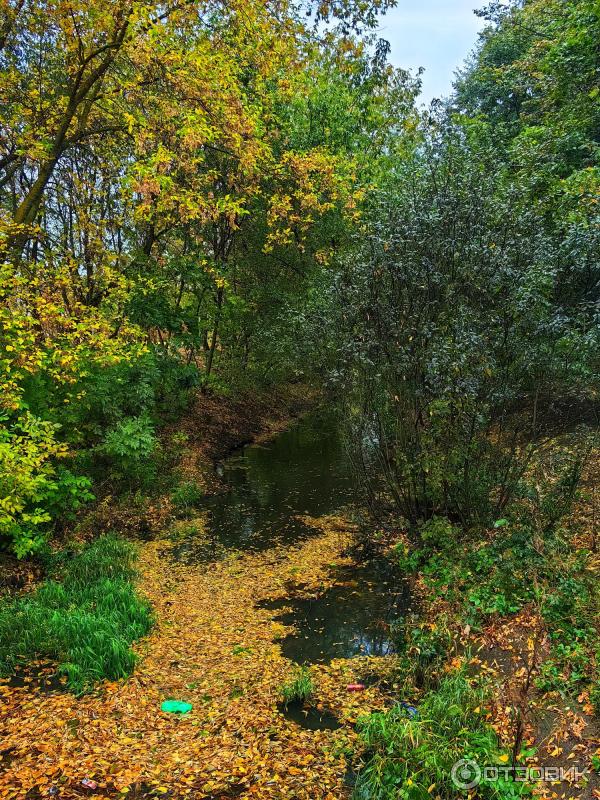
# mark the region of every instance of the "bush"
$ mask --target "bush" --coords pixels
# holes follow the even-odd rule
[[[32,594],[0,605],[0,673],[9,674],[25,659],[30,660],[37,658],[58,662],[58,672],[67,675],[67,685],[73,692],[80,693],[91,687],[93,683],[104,678],[114,680],[126,677],[132,672],[136,658],[129,644],[147,633],[152,625],[152,614],[149,604],[137,594],[131,582],[134,576],[135,547],[113,535],[106,535],[85,547],[74,556],[67,554],[53,558],[56,579],[45,582]]]
[[[459,536],[459,530],[450,523],[445,517],[434,516],[422,525],[419,532],[422,540],[428,547],[438,550],[447,550],[454,547]]]
[[[204,496],[203,492],[196,482],[185,482],[177,486],[173,492],[171,498],[173,506],[177,509],[184,511],[193,508],[198,505]]]
[[[10,426],[0,426],[0,539],[20,558],[40,550],[48,537],[55,519],[60,516],[67,517],[84,503],[94,498],[90,491],[90,481],[86,478],[73,475],[68,469],[56,466],[56,460],[67,456],[67,447],[56,440],[57,425],[39,419],[27,413]]]
[[[512,187],[498,163],[494,139],[472,137],[442,111],[426,117],[419,146],[391,172],[371,196],[354,249],[346,258],[337,288],[341,311],[336,320],[344,343],[334,375],[345,399],[359,477],[371,495],[393,502],[399,513],[413,523],[442,513],[466,525],[488,524],[503,514],[537,449],[556,398],[594,397],[597,391],[597,327],[593,303],[575,277],[583,264],[597,263],[598,238],[589,221],[566,234],[562,220],[553,233],[539,204],[527,202],[518,179]]]
[[[92,359],[83,362],[75,384],[69,388],[70,396],[77,395],[77,401],[64,404],[61,393],[53,394],[58,390],[53,382],[43,382],[34,393],[30,386],[26,398],[33,408],[40,408],[48,416],[53,415],[63,423],[66,439],[80,447],[86,447],[97,444],[106,431],[114,427],[124,419],[149,415],[155,410],[157,386],[161,385],[161,372],[154,352],[140,352],[136,350],[123,352],[118,362],[113,364],[98,364]]]
[[[99,448],[99,452],[108,457],[115,470],[115,477],[124,480],[130,484],[141,484],[149,482],[155,475],[155,466],[152,460],[157,444],[153,423],[148,416],[126,418],[106,433],[104,443]]]

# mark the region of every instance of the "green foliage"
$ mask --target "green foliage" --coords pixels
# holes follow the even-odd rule
[[[395,624],[391,630],[396,650],[400,656],[399,674],[405,686],[430,689],[438,685],[443,666],[447,663],[454,649],[451,624],[446,615],[439,615],[435,623],[412,624],[406,619]]]
[[[549,225],[538,207],[522,201],[519,183],[506,180],[492,139],[484,137],[471,144],[460,125],[442,114],[423,124],[423,145],[398,166],[374,198],[355,252],[344,266],[339,284],[340,315],[335,322],[346,330],[339,381],[346,393],[353,445],[360,453],[361,477],[372,493],[379,492],[394,500],[399,512],[413,523],[433,515],[445,515],[466,525],[481,523],[488,525],[502,516],[539,444],[538,436],[552,397],[591,396],[596,385],[597,332],[587,287],[577,289],[558,264],[596,263],[600,241],[592,229],[579,230],[568,246],[562,230]]]
[[[562,523],[571,510],[581,467],[580,448],[586,446],[579,443],[573,455],[570,448],[558,451],[533,468],[530,480],[522,480],[515,491],[518,495],[509,508],[512,516],[486,530],[476,527],[462,531],[445,519],[436,516],[419,526],[417,546],[407,552],[398,549],[398,558],[403,568],[421,572],[425,583],[434,593],[441,593],[462,608],[461,616],[472,625],[477,625],[493,614],[506,615],[518,611],[527,603],[545,598],[544,606],[549,619],[560,625],[575,617],[570,598],[578,596],[582,603],[590,598],[589,580],[585,578],[585,553],[574,552]],[[576,595],[571,595],[577,585]]]
[[[396,800],[403,797],[412,800],[425,800],[430,797],[453,798],[469,794],[467,790],[462,791],[451,782],[452,766],[461,759],[472,759],[481,766],[507,763],[509,755],[498,746],[496,734],[484,718],[483,707],[486,698],[483,690],[472,686],[464,673],[460,672],[444,678],[437,689],[426,694],[419,704],[417,716],[412,716],[401,703],[384,713],[376,713],[360,720],[358,726],[365,749],[365,766],[360,770],[352,800]],[[491,781],[483,779],[476,788],[477,796],[484,798],[515,798],[531,792],[526,784],[502,779]]]
[[[27,660],[42,659],[58,662],[58,671],[66,675],[68,688],[77,693],[87,690],[97,681],[104,679],[116,680],[131,675],[136,658],[129,644],[147,633],[152,625],[152,614],[149,604],[137,594],[132,584],[136,551],[132,545],[112,535],[104,535],[74,554],[66,552],[51,559],[55,578],[44,583],[32,593],[0,605],[0,672],[7,674]]]
[[[445,551],[454,547],[460,534],[459,530],[449,522],[449,520],[443,517],[434,516],[421,525],[419,529],[419,534],[422,541],[428,548],[439,551]]]
[[[204,494],[201,488],[194,482],[183,482],[175,488],[171,496],[171,500],[174,507],[179,510],[184,512],[194,508],[202,501]]]
[[[393,500],[401,514],[414,523],[434,515],[445,515],[466,525],[489,524],[503,515],[555,410],[597,396],[599,343],[597,317],[600,253],[600,227],[598,49],[600,18],[594,0],[566,4],[560,0],[534,0],[492,5],[482,14],[490,23],[450,102],[423,115],[415,135],[416,147],[404,151],[373,191],[354,249],[340,265],[337,284],[338,312],[333,318],[331,340],[342,341],[332,377],[344,390],[363,483],[373,499]]]
[[[66,518],[84,503],[94,498],[90,491],[90,482],[87,478],[75,476],[67,469],[56,465],[57,459],[67,457],[66,448],[56,440],[58,426],[34,417],[27,413],[11,424],[0,426],[0,540],[20,558],[40,550],[52,530],[53,521],[60,516]]]
[[[566,567],[562,565],[556,584],[543,598],[542,613],[549,630],[550,654],[541,666],[537,684],[544,691],[556,691],[568,698],[576,697],[583,689],[596,686],[599,678],[598,653],[600,649],[600,636],[595,622],[600,612],[600,594],[596,581],[592,580],[586,568],[586,553],[581,552],[570,558]]]
[[[536,685],[544,691],[557,691],[567,697],[574,697],[598,680],[597,654],[600,644],[595,620],[600,610],[600,592],[588,567],[589,553],[572,547],[573,531],[565,527],[564,520],[569,518],[580,470],[579,454],[584,449],[580,443],[575,449],[565,448],[532,469],[531,480],[521,482],[519,499],[512,504],[509,517],[488,531],[474,529],[460,533],[446,520],[434,518],[422,525],[417,545],[411,550],[404,547],[397,549],[399,563],[409,572],[420,572],[425,585],[435,595],[442,594],[450,601],[463,624],[479,627],[494,615],[509,616],[531,603],[537,607],[549,630],[550,652],[541,665]],[[443,656],[452,646],[447,633],[450,626],[441,621],[439,626],[398,627],[395,633],[399,652],[403,653],[402,672],[406,681],[425,687],[435,682]]]
[[[142,484],[148,484],[155,475],[155,466],[152,460],[157,446],[153,423],[148,416],[124,418],[113,428],[108,431],[102,444],[98,449],[101,454],[108,457],[117,478],[124,480],[131,485]]]
[[[489,15],[490,26],[483,37],[481,46],[472,64],[458,83],[456,100],[459,107],[482,124],[493,128],[498,138],[498,148],[512,169],[521,171],[526,189],[549,208],[565,199],[572,209],[572,200],[579,201],[569,190],[570,177],[576,184],[598,160],[598,126],[600,119],[597,78],[600,61],[596,44],[600,33],[600,17],[595,0],[581,0],[566,4],[557,0],[533,0],[524,4],[513,4]]]
[[[291,703],[303,703],[311,697],[314,691],[314,684],[311,673],[309,668],[305,666],[296,666],[293,678],[281,687],[280,692],[283,702],[286,706]]]

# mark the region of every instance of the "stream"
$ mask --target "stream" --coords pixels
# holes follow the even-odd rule
[[[185,563],[207,562],[231,550],[263,550],[278,544],[295,544],[315,534],[315,529],[298,517],[332,514],[355,499],[351,465],[338,430],[334,413],[321,411],[308,415],[264,445],[248,445],[233,454],[218,469],[230,490],[208,498],[202,508],[208,514],[205,526],[208,536],[200,541],[192,535],[174,544],[170,556]],[[281,640],[283,655],[298,663],[326,663],[335,658],[346,658],[361,655],[384,655],[393,651],[388,625],[407,607],[408,599],[403,581],[387,564],[367,564],[349,568],[337,568],[335,584],[316,598],[291,598],[265,605],[282,613],[276,618],[297,631]]]

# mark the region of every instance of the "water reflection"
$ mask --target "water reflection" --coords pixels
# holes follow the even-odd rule
[[[394,647],[389,627],[408,606],[409,598],[407,588],[400,575],[387,564],[379,563],[339,570],[335,584],[316,598],[307,598],[279,601],[279,606],[291,606],[292,610],[281,613],[276,618],[286,625],[293,625],[297,631],[281,640],[282,653],[288,658],[299,663],[326,663],[335,658],[349,658],[360,655],[382,656],[393,652]]]
[[[320,709],[315,706],[304,706],[300,704],[279,704],[278,709],[285,717],[303,728],[310,730],[335,730],[341,727],[341,723],[337,717],[328,709]]]
[[[207,498],[201,509],[209,513],[205,527],[208,541],[198,541],[195,551],[193,538],[177,543],[171,553],[175,558],[188,562],[217,557],[222,548],[262,549],[281,543],[296,543],[315,532],[296,515],[316,516],[332,512],[353,499],[353,486],[350,464],[332,413],[324,411],[308,416],[264,446],[248,445],[222,465],[223,476],[230,490],[226,493]]]
[[[170,554],[185,563],[205,561],[221,557],[232,548],[243,550],[260,550],[279,544],[295,544],[316,532],[300,519],[300,515],[317,516],[333,512],[354,499],[351,465],[340,436],[333,413],[321,412],[307,417],[265,446],[249,445],[223,464],[223,475],[230,489],[227,493],[208,498],[203,509],[207,518],[203,526],[205,535],[194,535],[193,530],[173,545]],[[293,608],[280,616],[281,621],[295,626],[298,632],[281,640],[284,656],[300,663],[327,662],[334,658],[361,655],[384,655],[391,652],[390,624],[407,605],[406,587],[401,577],[386,562],[337,571],[335,584],[316,599],[284,600],[278,607]]]

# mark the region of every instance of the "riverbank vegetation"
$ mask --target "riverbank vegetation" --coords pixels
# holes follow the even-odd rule
[[[398,547],[402,566],[415,576],[424,601],[425,638],[422,622],[402,635],[413,664],[436,647],[435,616],[445,609],[444,626],[454,633],[454,653],[489,645],[493,630],[511,619],[514,631],[504,630],[503,646],[520,654],[500,679],[505,705],[502,724],[513,768],[542,752],[534,708],[543,695],[580,703],[580,715],[593,714],[599,675],[596,515],[599,240],[598,193],[598,56],[590,46],[600,20],[591,3],[549,4],[529,2],[506,9],[494,3],[484,15],[490,23],[472,63],[459,78],[452,101],[421,120],[421,145],[399,164],[373,198],[361,246],[340,289],[347,326],[345,361],[349,409],[365,494],[376,517],[405,518],[408,539]],[[398,772],[394,713],[390,711],[388,743],[364,768],[365,797],[396,797],[393,775],[406,787],[405,757]],[[496,657],[488,653],[478,665],[488,668]],[[513,791],[512,785],[492,787],[501,793]],[[365,742],[371,747],[369,724],[365,726]],[[415,764],[414,784],[422,770]],[[427,796],[423,786],[413,796]]]
[[[157,736],[175,737],[190,763],[206,753],[217,776],[196,782],[183,767],[163,793],[250,791],[253,767],[263,797],[329,797],[342,791],[345,758],[357,766],[356,799],[463,797],[449,773],[459,757],[518,766],[553,757],[599,715],[600,695],[597,510],[600,262],[600,15],[596,0],[513,0],[481,9],[483,32],[449,99],[418,108],[419,77],[388,64],[389,48],[375,31],[388,2],[240,3],[6,0],[0,27],[0,540],[6,596],[0,606],[0,669],[8,675],[34,661],[57,668],[76,695],[129,675],[145,651],[153,704],[163,696],[162,673],[178,672],[170,686],[208,709],[196,742],[184,745],[162,719]],[[269,649],[273,634],[242,610],[228,582],[247,581],[240,591],[250,605],[253,566],[267,600],[295,578],[279,561],[228,550],[215,578],[194,572],[169,611],[160,588],[171,585],[154,540],[142,554],[142,584],[155,610],[134,585],[136,551],[127,539],[203,535],[202,502],[224,484],[212,469],[233,447],[274,431],[319,400],[336,406],[354,471],[353,543],[321,542],[322,559],[374,556],[390,559],[409,580],[417,608],[394,623],[393,695],[373,691],[350,709],[331,683],[346,667],[292,673]],[[253,750],[250,698],[255,645],[228,619],[226,657],[213,634],[203,642],[208,610],[183,609],[198,593],[209,607],[212,587],[222,613],[241,616],[273,664],[259,685],[261,715],[277,728],[267,705],[324,693],[350,725],[364,715],[338,749],[319,740],[319,756],[336,774],[319,773],[302,795],[296,779],[279,795],[268,741]],[[142,765],[133,777],[119,758],[118,780],[93,772],[111,797],[142,782],[152,796],[165,779],[166,740],[152,740],[164,761],[156,780],[136,746],[126,752]],[[311,543],[289,555],[313,592],[332,579]],[[197,654],[168,659],[167,622],[185,638],[188,620]],[[30,752],[18,790],[48,789],[48,776]],[[205,647],[220,706],[189,665]],[[511,798],[532,787],[510,781],[479,786],[480,796]],[[241,766],[226,720],[229,710],[249,738]],[[562,739],[540,736],[542,712],[560,718]],[[300,772],[311,763],[305,731],[289,764]],[[589,735],[577,752],[587,769],[599,764]],[[76,715],[75,698],[47,701]],[[130,646],[149,632],[159,614],[153,644]],[[106,714],[105,700],[86,698],[92,713]],[[148,719],[133,715],[136,730],[150,737]],[[203,741],[207,730],[227,755],[219,766],[219,749]],[[65,792],[77,775],[63,764]],[[102,717],[97,735],[116,735]],[[236,680],[220,676],[219,657]],[[136,683],[126,703],[141,700]]]
[[[52,562],[49,571],[53,579],[44,582],[32,593],[16,599],[0,608],[0,670],[9,672],[35,658],[58,663],[58,675],[66,675],[68,687],[78,693],[104,678],[115,680],[126,677],[132,672],[136,657],[130,647],[131,642],[145,635],[151,627],[152,615],[149,604],[134,592],[131,585],[135,552],[133,546],[121,539],[106,534],[77,552],[62,551],[58,556],[49,556]]]

